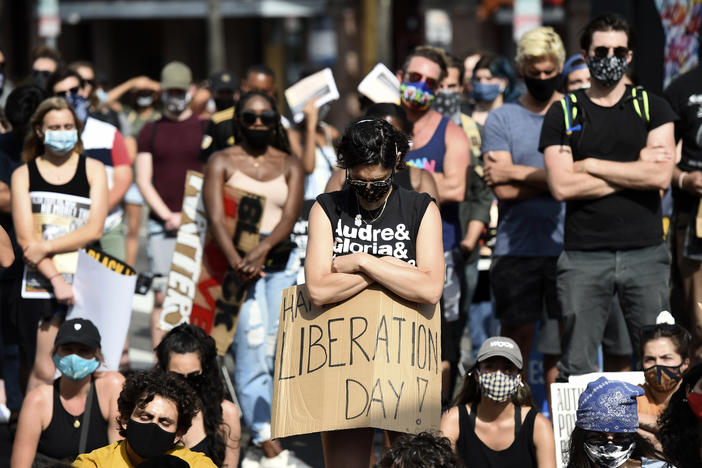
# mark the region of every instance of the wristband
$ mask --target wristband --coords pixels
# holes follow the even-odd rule
[[[687,172],[682,172],[679,177],[678,180],[678,185],[681,190],[683,190],[683,185],[684,177],[689,173]]]
[[[55,278],[59,276],[62,276],[61,273],[56,273],[56,274],[52,276],[49,278],[48,279],[50,283],[54,278]]]

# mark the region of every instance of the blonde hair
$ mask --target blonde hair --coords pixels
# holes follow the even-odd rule
[[[25,141],[22,154],[23,160],[27,162],[44,153],[44,145],[42,139],[37,135],[36,130],[42,127],[44,118],[50,111],[68,109],[72,115],[78,136],[78,140],[73,150],[82,153],[83,149],[82,141],[80,136],[83,129],[83,123],[79,120],[70,104],[63,97],[51,97],[44,100],[37,108],[30,121],[29,129]]]
[[[545,26],[529,31],[524,34],[519,41],[516,59],[517,65],[521,68],[525,65],[527,61],[548,59],[552,59],[557,64],[559,68],[563,66],[565,59],[565,49],[562,40],[552,27]]]

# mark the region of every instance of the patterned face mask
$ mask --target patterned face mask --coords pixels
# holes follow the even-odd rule
[[[419,110],[421,111],[429,109],[435,99],[435,95],[432,89],[423,80],[418,82],[403,82],[400,87],[402,104],[409,108]]]
[[[58,370],[67,378],[74,381],[79,381],[91,374],[99,367],[99,363],[97,359],[86,359],[74,354],[68,355],[63,357],[59,357],[58,354],[54,354],[53,360]]]
[[[482,373],[478,372],[480,388],[483,394],[489,398],[497,402],[503,402],[507,400],[515,393],[521,377],[517,375],[512,376],[505,374],[500,371],[489,373]]]
[[[632,437],[629,443],[621,444],[615,444],[611,443],[605,444],[592,444],[585,441],[584,446],[585,452],[589,459],[599,467],[608,468],[615,468],[624,464],[629,458],[633,452],[636,444]]]
[[[458,122],[460,122],[460,110],[461,96],[458,92],[447,90],[442,90],[437,93],[435,100],[432,105],[432,108],[444,116],[452,120],[456,123],[455,117],[458,117]]]
[[[600,82],[604,87],[611,87],[620,81],[626,72],[628,65],[626,58],[627,57],[619,58],[613,55],[611,56],[602,57],[590,56],[588,59],[588,67],[592,78],[593,78]]]
[[[654,365],[644,370],[644,376],[647,383],[655,390],[662,392],[667,392],[673,390],[681,379],[682,378],[681,365],[677,366],[672,366]]]

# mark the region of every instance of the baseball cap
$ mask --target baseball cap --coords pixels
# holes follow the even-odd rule
[[[491,357],[499,356],[507,359],[514,364],[517,368],[521,370],[523,366],[521,351],[515,341],[507,337],[496,336],[487,339],[479,349],[477,357],[477,362],[481,362]]]
[[[90,320],[81,318],[67,320],[60,326],[55,339],[54,345],[57,347],[64,344],[73,343],[82,344],[92,349],[96,349],[100,347],[101,338],[98,329]]]
[[[570,73],[588,67],[583,58],[582,55],[578,54],[570,57],[566,60],[563,66],[562,75],[565,79]]]
[[[173,88],[187,90],[192,82],[192,76],[190,68],[182,62],[175,61],[169,63],[162,69],[161,76],[161,88],[165,90]]]
[[[624,382],[601,377],[588,385],[580,396],[576,416],[576,426],[582,429],[591,431],[617,433],[636,433],[639,426],[638,422],[637,397],[644,394],[644,388]]]
[[[222,90],[235,91],[238,87],[238,81],[235,75],[231,71],[226,70],[215,73],[210,77],[212,91],[215,93]]]

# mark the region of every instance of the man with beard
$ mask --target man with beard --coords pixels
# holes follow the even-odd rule
[[[438,186],[443,233],[443,241],[446,269],[444,292],[441,302],[442,314],[442,392],[446,400],[450,399],[460,353],[461,326],[459,316],[461,253],[459,249],[461,234],[458,205],[464,200],[470,163],[469,142],[463,130],[449,119],[431,108],[440,84],[447,74],[447,66],[444,54],[440,49],[428,46],[421,46],[414,49],[407,58],[398,76],[401,82],[401,102],[414,126],[413,149],[406,154],[407,165],[421,168],[430,171]]]
[[[566,202],[566,218],[564,228],[564,250],[558,259],[557,270],[558,297],[563,311],[563,355],[558,365],[560,378],[594,372],[597,349],[602,340],[613,294],[617,294],[629,330],[633,349],[639,349],[639,329],[642,324],[654,323],[658,312],[669,309],[669,291],[670,255],[663,240],[660,192],[669,186],[675,162],[674,121],[677,117],[666,101],[642,89],[626,85],[622,79],[633,57],[632,31],[626,21],[617,15],[607,14],[591,20],[581,34],[580,45],[591,75],[591,88],[571,93],[552,105],[544,119],[539,146],[544,152],[547,180],[554,199]]]
[[[170,258],[169,252],[153,252],[157,245],[160,250],[172,250],[175,246],[175,236],[180,225],[185,179],[188,170],[200,171],[202,166],[198,160],[203,133],[203,125],[199,118],[193,114],[188,105],[194,89],[190,67],[180,62],[171,62],[164,67],[161,73],[161,99],[163,103],[163,117],[157,121],[146,123],[140,132],[137,141],[138,151],[135,163],[138,187],[144,199],[151,209],[147,230],[149,242],[147,246],[152,273],[167,275],[168,266],[156,264],[159,257]],[[158,326],[159,319],[164,298],[163,291],[157,290],[151,321],[152,346],[158,345],[165,333]]]

